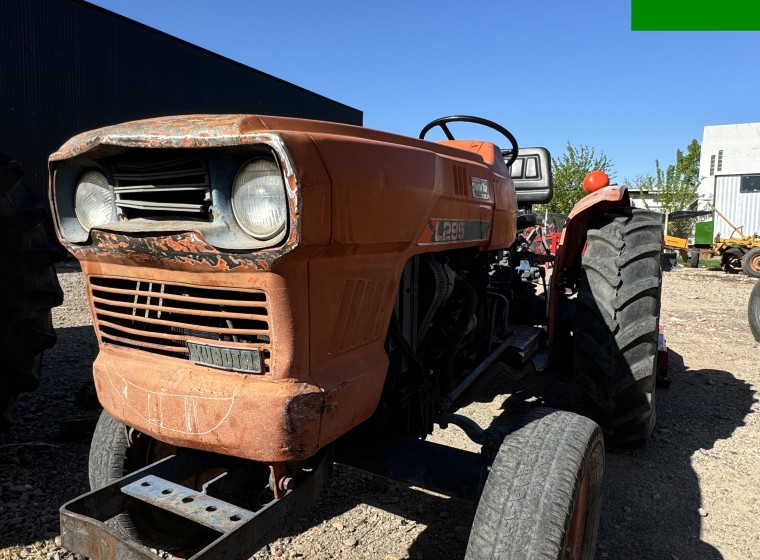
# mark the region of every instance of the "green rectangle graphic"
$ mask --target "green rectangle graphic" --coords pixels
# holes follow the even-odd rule
[[[712,31],[729,31],[733,30],[752,31],[760,30],[760,0],[631,0],[631,29],[637,31],[677,31],[681,30]]]

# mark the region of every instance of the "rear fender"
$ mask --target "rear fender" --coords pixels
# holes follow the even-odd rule
[[[630,198],[626,185],[615,185],[602,188],[582,198],[574,207],[569,215],[567,223],[563,231],[557,251],[551,282],[551,290],[548,311],[549,342],[552,342],[557,334],[557,328],[559,323],[556,319],[559,313],[559,303],[564,293],[565,286],[576,284],[580,268],[580,262],[585,244],[589,221],[593,215],[613,209],[630,206]]]

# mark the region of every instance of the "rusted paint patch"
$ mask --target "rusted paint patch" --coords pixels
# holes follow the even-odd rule
[[[296,394],[288,401],[284,402],[285,408],[285,419],[283,445],[287,448],[288,452],[296,456],[308,456],[317,450],[312,448],[313,441],[319,441],[319,429],[324,401],[324,392],[319,392]],[[307,433],[312,437],[305,437]]]
[[[224,144],[224,138],[239,137],[242,115],[193,115],[177,117],[163,117],[130,122],[88,131],[73,137],[50,157],[51,161],[66,159],[90,150],[101,144],[150,147],[206,147]]]
[[[221,272],[248,269],[257,270],[270,270],[273,263],[293,248],[288,244],[279,248],[240,254],[221,251],[208,244],[198,233],[190,232],[169,235],[147,236],[134,236],[94,230],[91,235],[92,243],[86,246],[69,244],[68,248],[79,258],[87,259],[93,257],[104,262],[156,267],[174,270],[183,270],[204,268],[208,271],[217,271]]]

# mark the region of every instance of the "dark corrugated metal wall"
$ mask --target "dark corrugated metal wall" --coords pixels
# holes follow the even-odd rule
[[[133,21],[78,0],[0,0],[0,150],[19,160],[27,174],[29,186],[41,197],[45,197],[47,156],[69,137],[81,131],[124,121],[163,115],[198,113],[254,113],[319,119],[362,125],[362,112],[235,62]]]

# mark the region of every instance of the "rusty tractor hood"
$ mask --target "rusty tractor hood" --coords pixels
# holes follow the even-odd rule
[[[244,251],[246,262],[266,260],[266,269],[298,245],[318,247],[334,244],[346,246],[380,246],[392,243],[412,252],[428,245],[424,233],[453,212],[458,219],[480,228],[476,237],[461,239],[442,239],[456,244],[508,246],[515,234],[512,216],[517,210],[514,189],[499,148],[488,141],[470,140],[434,142],[351,125],[284,117],[234,114],[173,116],[141,120],[101,128],[76,135],[50,156],[51,185],[60,169],[76,157],[113,153],[111,149],[199,149],[268,144],[282,164],[290,209],[289,228],[276,246],[237,243],[238,237],[232,237],[224,214],[210,226],[199,227],[195,222],[164,221],[145,227],[141,221],[108,224],[100,229],[111,234],[134,237],[133,233],[167,235],[193,233],[216,251]],[[476,179],[491,186],[485,201],[470,194],[470,182]],[[80,239],[70,239],[70,250],[90,250]],[[51,190],[51,202],[56,205],[57,187]],[[494,213],[504,212],[508,219],[497,218]],[[451,200],[458,200],[459,208],[451,208]],[[122,259],[117,249],[106,251]],[[394,227],[387,227],[391,215]],[[65,234],[59,233],[66,245]]]
[[[356,126],[329,122],[294,118],[239,114],[223,115],[193,115],[165,117],[140,120],[99,128],[76,135],[50,156],[51,162],[70,158],[104,145],[128,147],[169,148],[194,148],[217,147],[242,144],[246,144],[246,137],[264,133],[312,133],[345,136],[429,149],[432,143],[405,136]],[[436,150],[462,156],[459,150],[438,145]]]

